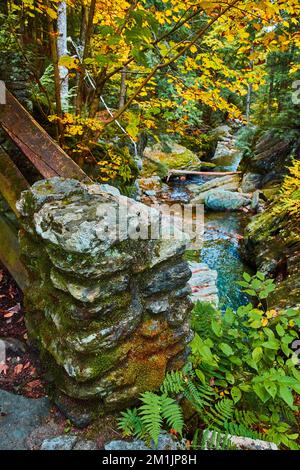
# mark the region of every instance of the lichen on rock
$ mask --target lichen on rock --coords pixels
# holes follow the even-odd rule
[[[186,286],[191,274],[187,264],[183,259],[187,239],[185,235],[179,240],[148,239],[152,229],[161,219],[158,211],[120,195],[100,185],[87,185],[71,179],[51,178],[34,184],[30,190],[23,192],[17,207],[22,217],[22,228],[20,232],[20,241],[23,257],[30,271],[31,285],[24,291],[29,337],[39,348],[53,383],[53,396],[70,419],[74,416],[81,421],[78,415],[94,417],[98,414],[122,409],[135,401],[141,392],[159,388],[167,369],[181,366],[188,351],[188,344],[191,338],[189,323],[190,303]]]

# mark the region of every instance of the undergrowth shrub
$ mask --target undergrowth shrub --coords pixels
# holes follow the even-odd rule
[[[297,340],[300,323],[299,311],[292,309],[282,310],[268,309],[267,297],[275,288],[273,280],[267,280],[261,272],[252,277],[245,273],[240,285],[256,301],[240,308],[235,312],[229,308],[223,313],[207,303],[196,303],[193,312],[191,326],[195,333],[191,345],[191,354],[188,362],[181,371],[168,371],[159,393],[147,392],[141,396],[142,405],[138,408],[123,412],[119,424],[124,434],[153,439],[157,444],[158,436],[164,424],[171,428],[181,436],[184,428],[180,405],[186,400],[192,407],[198,418],[196,433],[203,428],[218,432],[271,441],[284,448],[299,449],[297,442],[298,436],[296,414],[298,410],[296,402],[300,389],[300,373],[297,366],[299,359],[294,352],[293,343]],[[197,439],[194,435],[193,444]]]

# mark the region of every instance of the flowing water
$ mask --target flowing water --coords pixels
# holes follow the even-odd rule
[[[249,268],[244,263],[240,255],[239,246],[239,241],[243,234],[247,219],[243,213],[239,212],[206,212],[205,217],[204,244],[202,249],[198,252],[194,253],[194,259],[205,263],[212,269],[217,270],[218,274],[218,285],[220,304],[222,308],[230,307],[236,310],[240,305],[248,303],[248,298],[242,291],[241,287],[237,285],[237,281],[241,280],[243,272],[249,272]],[[187,181],[175,180],[171,183],[171,198],[177,201],[188,202],[189,198],[186,188],[186,184],[195,183],[201,185],[205,182],[212,179],[211,177],[198,177],[194,176]],[[230,163],[227,156],[223,167],[219,165],[218,170],[223,171],[235,171],[238,167],[240,161],[235,154]]]

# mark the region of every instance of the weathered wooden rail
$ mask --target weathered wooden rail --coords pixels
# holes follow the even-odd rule
[[[0,124],[6,133],[44,178],[58,176],[86,181],[91,181],[84,171],[72,160],[34,119],[11,93],[6,89],[6,105],[0,105]],[[0,214],[0,260],[10,272],[22,290],[28,284],[28,273],[20,257],[17,231],[17,227],[3,214]],[[20,171],[2,147],[0,147],[0,192],[17,217],[19,217],[16,204],[22,192],[30,186]]]
[[[6,104],[0,106],[0,124],[12,140],[19,148],[22,152],[31,162],[44,178],[50,178],[56,176],[60,176],[84,180],[89,180],[88,176],[82,170],[60,147],[48,134],[33,118],[11,93],[7,89],[6,94]]]

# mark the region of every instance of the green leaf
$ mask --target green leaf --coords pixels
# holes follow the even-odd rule
[[[223,317],[224,321],[229,325],[232,325],[235,319],[235,316],[233,310],[229,308],[227,308]]]
[[[282,399],[291,407],[293,406],[293,401],[294,401],[292,393],[290,389],[285,385],[280,385],[279,390],[279,394]]]
[[[270,397],[269,393],[265,390],[264,386],[260,384],[254,384],[253,387],[253,389],[256,394],[260,399],[263,403],[267,402]]]
[[[256,362],[256,363],[260,361],[263,355],[263,351],[262,347],[257,347],[253,350],[252,355],[253,360]]]
[[[241,390],[237,387],[233,387],[231,390],[231,395],[233,399],[234,402],[236,403],[241,399],[242,395]]]
[[[279,324],[277,325],[276,326],[276,330],[279,336],[282,337],[285,335],[285,331],[283,327],[281,327],[283,326]]]
[[[279,342],[278,340],[274,340],[270,339],[266,342],[262,343],[262,346],[268,349],[277,350],[279,349]]]
[[[244,292],[251,296],[255,296],[257,295],[256,291],[255,291],[251,289],[246,289]]]
[[[262,325],[261,320],[256,320],[250,323],[251,328],[257,329],[261,328]]]
[[[265,275],[261,272],[258,271],[256,274],[257,278],[261,280],[262,281],[266,280],[265,279]]]
[[[249,283],[251,281],[251,277],[248,273],[244,272],[243,275],[244,280]]]
[[[235,379],[232,373],[228,372],[226,372],[225,377],[226,375],[226,379],[230,384],[234,384],[235,380]]]
[[[237,284],[242,287],[247,288],[249,287],[249,283],[248,283],[244,281],[238,281]]]
[[[251,282],[251,287],[256,290],[258,290],[262,287],[262,283],[261,281],[257,279],[253,279]]]
[[[231,347],[226,343],[221,343],[220,342],[219,347],[226,356],[230,356],[234,354],[234,353]]]
[[[197,376],[203,385],[205,385],[206,382],[204,373],[200,370],[198,369],[197,368],[195,372]]]
[[[265,388],[269,394],[270,394],[273,399],[276,397],[277,392],[277,388],[276,384],[270,381],[265,381],[264,384]]]
[[[214,319],[211,320],[211,325],[212,329],[216,336],[221,337],[222,335],[222,329],[220,323],[218,322]]]

